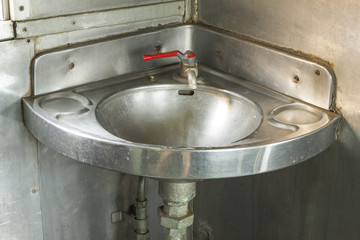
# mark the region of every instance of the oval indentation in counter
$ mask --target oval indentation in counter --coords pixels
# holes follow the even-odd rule
[[[309,106],[299,103],[295,103],[293,104],[289,104],[278,107],[271,111],[269,114],[272,118],[274,120],[280,123],[282,123],[288,125],[302,125],[313,124],[318,122],[321,121],[324,116],[325,115],[321,112],[309,107]]]
[[[56,114],[56,118],[59,119],[66,116],[74,116],[79,115],[85,113],[89,111],[88,107],[92,105],[91,101],[87,98],[81,95],[70,92],[66,92],[64,93],[57,93],[46,96],[41,99],[39,103],[40,108],[46,111]]]

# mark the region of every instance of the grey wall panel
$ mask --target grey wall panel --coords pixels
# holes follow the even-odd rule
[[[244,178],[199,183],[195,209],[200,223],[196,230],[202,230],[202,236],[197,239],[210,239],[205,237],[210,231],[214,239],[297,239],[335,240],[339,239],[354,240],[359,239],[360,211],[360,153],[359,148],[360,140],[360,103],[359,99],[360,85],[358,79],[360,69],[357,65],[360,57],[359,35],[360,25],[360,2],[353,0],[340,2],[335,0],[319,1],[271,0],[266,1],[254,0],[224,0],[220,2],[215,0],[199,0],[200,8],[199,14],[201,22],[260,39],[278,45],[309,53],[331,62],[337,77],[337,105],[344,114],[346,121],[340,141],[337,145],[318,156],[298,166],[262,175]],[[210,209],[221,209],[222,213],[212,215]],[[214,192],[214,197],[210,200],[208,196],[210,191]],[[224,216],[229,216],[224,225]],[[207,201],[206,206],[202,201]]]
[[[15,24],[17,38],[26,38],[64,32],[75,31],[85,29],[97,28],[109,26],[125,25],[131,23],[136,23],[146,21],[163,20],[158,24],[164,24],[169,21],[169,17],[176,22],[182,22],[184,11],[184,1],[176,1],[165,3],[141,6],[124,8],[110,10],[85,13],[73,15],[61,16],[49,18],[25,21],[18,21],[16,25]],[[174,20],[173,17],[177,17]]]
[[[0,21],[0,41],[7,40],[14,38],[14,36],[13,23],[10,21]]]
[[[87,12],[91,12],[111,9],[129,7],[159,3],[175,1],[176,0],[135,0],[137,1],[129,0],[104,0],[100,1],[96,0],[60,0],[62,1],[54,0],[10,0],[10,7],[11,19],[16,20],[36,19],[50,17],[72,14]]]
[[[33,42],[28,43],[25,41],[9,41],[0,43],[0,64],[1,68],[0,73],[0,240],[19,239],[25,240],[42,238],[42,232],[38,177],[37,153],[36,148],[37,142],[26,129],[23,124],[22,118],[20,98],[29,92],[30,82],[30,61],[33,56]]]
[[[360,233],[359,225],[360,221],[360,167],[360,152],[358,148],[360,141],[346,123],[340,142],[318,156],[297,166],[265,174],[242,178],[228,179],[217,181],[207,181],[199,183],[195,207],[195,213],[197,217],[195,232],[198,240],[213,239],[219,240],[225,239],[266,240],[270,239],[305,240],[311,239],[322,240],[336,240],[340,239],[353,240],[359,239]]]
[[[39,143],[40,183],[40,189],[42,206],[44,233],[44,238],[54,240],[70,239],[83,240],[92,240],[105,239],[103,240],[135,239],[134,230],[125,222],[111,223],[111,214],[120,210],[126,211],[130,205],[134,203],[136,197],[137,177],[110,171],[83,164],[66,157]],[[151,236],[155,239],[159,239],[161,229],[157,219],[157,207],[161,205],[161,200],[157,195],[157,182],[148,180],[146,186],[147,197],[149,201],[149,216]]]

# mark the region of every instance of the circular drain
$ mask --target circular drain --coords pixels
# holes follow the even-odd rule
[[[298,104],[291,104],[282,106],[274,109],[270,114],[273,118],[275,120],[278,122],[285,124],[292,125],[299,125],[312,124],[320,121],[323,117],[323,113],[322,113],[311,108],[305,105],[296,103]]]

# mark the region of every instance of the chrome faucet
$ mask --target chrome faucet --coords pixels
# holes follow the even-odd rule
[[[183,82],[184,78],[187,83],[189,88],[192,89],[196,89],[197,85],[198,67],[196,59],[196,54],[188,50],[184,54],[179,51],[175,51],[157,54],[151,55],[143,55],[143,59],[144,61],[148,61],[154,59],[170,57],[174,57],[177,56],[181,61],[181,69],[179,73],[173,77],[176,80]]]

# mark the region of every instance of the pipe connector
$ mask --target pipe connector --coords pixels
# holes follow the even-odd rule
[[[195,197],[196,193],[196,182],[184,182],[180,183],[176,182],[164,182],[160,181],[159,184],[159,195],[164,199],[164,205],[158,209],[158,214],[160,222],[164,229],[165,240],[185,240],[186,238],[187,228],[193,224],[194,220],[194,214],[189,206],[189,202]]]

